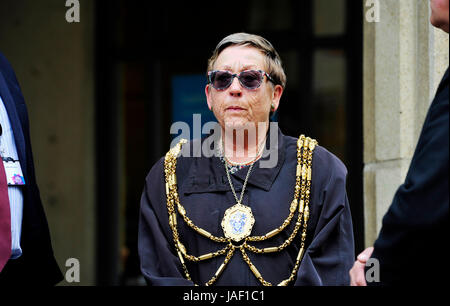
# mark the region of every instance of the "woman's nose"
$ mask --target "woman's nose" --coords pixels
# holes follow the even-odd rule
[[[229,91],[230,95],[237,97],[240,97],[242,94],[242,88],[237,77],[235,77],[232,82],[229,88]]]

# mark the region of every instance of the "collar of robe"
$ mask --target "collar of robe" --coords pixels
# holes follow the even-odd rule
[[[231,190],[222,161],[217,156],[207,157],[202,156],[198,157],[187,158],[185,165],[180,165],[180,167],[188,167],[187,176],[179,186],[179,192],[184,194],[214,192],[222,192]],[[285,160],[286,143],[284,140],[284,136],[279,128],[277,128],[277,139],[270,138],[271,132],[268,133],[263,155],[254,165],[251,176],[249,177],[248,184],[266,191],[269,191],[273,183],[276,179]],[[230,175],[235,179],[244,182],[248,169],[245,167]],[[209,136],[202,140],[194,140],[184,146],[181,155],[185,149],[192,153],[197,145],[198,141],[202,143],[212,136]],[[261,167],[262,162],[268,162],[271,158],[275,159],[276,163],[274,167]],[[242,183],[235,190],[240,192]],[[213,155],[212,151],[207,153]],[[187,173],[183,169],[182,173]],[[184,156],[191,156],[187,154]]]

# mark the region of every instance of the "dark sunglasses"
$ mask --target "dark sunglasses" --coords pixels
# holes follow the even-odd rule
[[[208,72],[208,83],[212,85],[215,89],[220,90],[224,90],[228,88],[232,83],[234,78],[237,77],[241,85],[246,88],[252,90],[259,88],[263,80],[264,75],[271,81],[275,84],[275,81],[271,78],[269,74],[261,70],[247,70],[243,71],[238,74],[232,74],[231,72],[224,70],[216,70]]]

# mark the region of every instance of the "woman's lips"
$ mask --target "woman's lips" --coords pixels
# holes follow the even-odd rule
[[[243,108],[236,106],[232,106],[230,107],[229,107],[225,110],[228,111],[237,112],[245,110]]]

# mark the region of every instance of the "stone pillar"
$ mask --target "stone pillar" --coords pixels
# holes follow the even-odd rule
[[[449,64],[448,34],[431,26],[429,19],[430,14],[429,1],[391,0],[374,1],[379,5],[379,22],[364,21],[364,35],[363,92],[364,176],[365,238],[366,246],[373,245],[381,227],[383,217],[391,203],[396,190],[404,181],[426,114],[439,82]]]
[[[95,281],[95,204],[94,119],[94,1],[80,0],[80,23],[68,23],[65,18],[66,12],[69,8],[65,6],[66,1],[56,0],[37,1],[15,0],[2,3],[0,11],[0,49],[10,61],[15,70],[22,89],[29,113],[31,140],[33,148],[37,180],[50,229],[54,251],[59,265],[64,275],[68,268],[64,266],[68,258],[77,258],[80,264],[80,283],[73,284],[92,285]],[[70,285],[65,280],[60,285]]]

